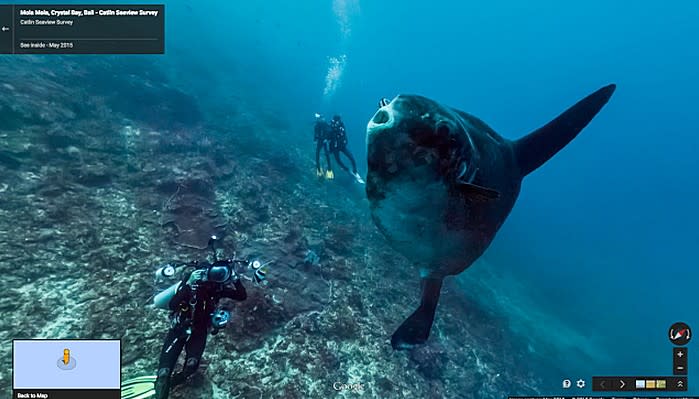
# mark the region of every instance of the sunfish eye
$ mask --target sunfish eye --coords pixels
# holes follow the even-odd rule
[[[450,129],[448,125],[444,122],[439,122],[436,129],[436,133],[439,135],[447,135],[450,133]]]

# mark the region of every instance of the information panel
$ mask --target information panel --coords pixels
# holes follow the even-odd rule
[[[16,5],[0,5],[0,53],[9,54],[164,54],[164,5]]]

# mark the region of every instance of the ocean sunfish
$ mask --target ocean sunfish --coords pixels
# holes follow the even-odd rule
[[[425,342],[429,336],[444,277],[461,273],[483,254],[510,212],[517,198],[523,178],[543,164],[576,137],[609,100],[616,87],[612,83],[589,95],[544,126],[515,141],[503,138],[481,120],[469,114],[417,95],[400,95],[378,110],[367,126],[367,146],[368,168],[366,191],[373,221],[394,248],[418,265],[422,284],[421,306],[394,332],[391,342],[394,349],[405,349]]]

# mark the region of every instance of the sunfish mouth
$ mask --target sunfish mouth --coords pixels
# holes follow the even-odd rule
[[[391,101],[390,103],[380,108],[370,120],[367,126],[367,133],[368,135],[376,133],[380,130],[389,128],[393,127],[396,119],[396,112],[393,106],[394,101]]]

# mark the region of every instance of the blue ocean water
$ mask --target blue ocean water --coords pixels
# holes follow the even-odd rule
[[[610,82],[619,86],[610,103],[569,146],[525,180],[518,203],[483,260],[464,273],[461,286],[468,295],[481,280],[502,299],[491,306],[510,320],[517,333],[531,336],[532,353],[550,351],[542,346],[561,348],[551,360],[561,372],[560,378],[588,378],[592,375],[670,375],[671,349],[666,329],[676,320],[698,326],[696,299],[692,297],[699,271],[696,203],[699,198],[699,113],[699,47],[699,4],[693,1],[656,2],[560,1],[425,2],[421,1],[394,1],[232,2],[219,0],[167,2],[167,53],[159,60],[175,65],[181,79],[202,83],[197,89],[211,102],[242,89],[298,127],[311,125],[313,112],[342,114],[350,134],[350,146],[365,171],[364,129],[380,98],[405,93],[422,94],[480,117],[506,138],[517,138],[542,125],[587,94]],[[696,368],[690,367],[690,378],[698,379]],[[552,390],[559,389],[559,381],[552,381]]]
[[[406,93],[422,94],[479,116],[505,137],[516,139],[546,122],[584,96],[611,81],[619,86],[612,100],[573,143],[525,180],[519,202],[482,262],[463,274],[481,275],[487,266],[504,275],[489,287],[511,302],[529,304],[516,309],[531,315],[511,314],[513,324],[521,323],[521,332],[563,349],[552,362],[560,366],[561,378],[588,378],[593,375],[666,375],[671,373],[671,348],[666,331],[675,320],[697,324],[696,301],[690,296],[696,281],[699,215],[694,208],[699,196],[698,115],[694,109],[699,100],[699,50],[693,43],[699,35],[699,4],[684,0],[662,5],[656,2],[559,1],[431,2],[416,1],[366,2],[345,0],[332,2],[274,3],[229,6],[233,23],[213,22],[212,35],[229,33],[233,51],[244,57],[251,79],[260,83],[262,93],[300,123],[306,123],[313,112],[342,113],[352,137],[350,146],[361,159],[364,128],[380,97]],[[339,74],[329,92],[326,78],[339,68]],[[593,357],[594,362],[578,355],[574,348]]]

